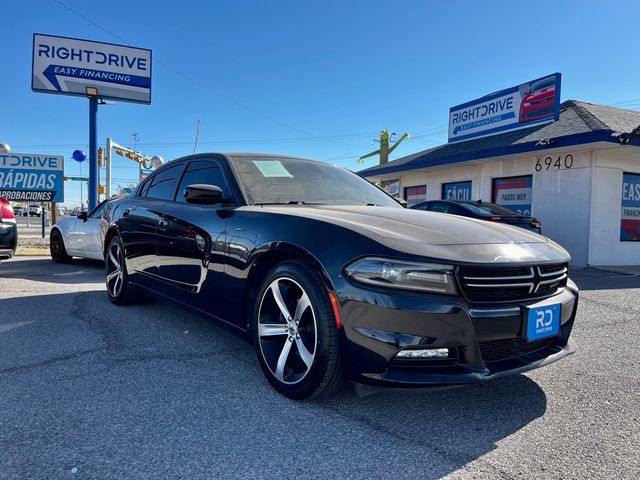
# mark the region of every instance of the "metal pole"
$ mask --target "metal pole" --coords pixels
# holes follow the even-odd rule
[[[91,96],[89,99],[89,179],[88,212],[92,211],[97,206],[98,192],[98,176],[97,145],[97,122],[98,100],[97,96]]]
[[[80,184],[80,202],[81,200],[80,209],[81,211],[84,210],[84,203],[83,184],[84,182],[81,181]],[[80,163],[80,175],[82,178],[82,163]]]
[[[109,199],[111,196],[111,161],[112,139],[107,137],[106,148],[106,159],[105,157],[106,165],[106,185],[105,187],[106,199]]]

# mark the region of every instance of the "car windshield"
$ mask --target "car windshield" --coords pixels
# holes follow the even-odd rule
[[[528,91],[532,92],[544,89],[555,85],[555,79],[556,78],[553,77],[545,79],[533,84]]]
[[[493,216],[497,215],[504,216],[523,216],[518,212],[514,211],[496,204],[490,203],[464,202],[460,202],[460,205],[476,214],[481,215],[488,215]]]
[[[231,162],[248,204],[254,205],[265,204],[314,204],[337,205],[367,205],[403,208],[400,204],[372,184],[348,170],[318,161],[290,158],[270,157],[231,156]]]

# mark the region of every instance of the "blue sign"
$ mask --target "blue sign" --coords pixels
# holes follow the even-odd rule
[[[444,183],[442,186],[442,198],[445,200],[471,200],[472,190],[472,181],[462,181],[464,182]]]
[[[620,241],[640,241],[640,174],[623,173],[621,204],[621,220]]]
[[[154,171],[153,168],[147,168],[140,165],[139,168],[139,180],[143,180],[144,179],[148,176]]]
[[[64,202],[63,180],[64,170],[64,160],[62,156],[50,155],[14,153],[0,154],[0,196],[16,201],[52,202]]]
[[[48,35],[33,34],[32,90],[39,92],[87,96],[87,87],[95,89],[98,97],[102,98],[150,104],[151,98],[151,50],[121,45]]]
[[[497,92],[478,99],[450,108],[449,125],[449,142],[455,142],[527,127],[558,120],[560,111],[560,96],[561,74],[557,73]]]

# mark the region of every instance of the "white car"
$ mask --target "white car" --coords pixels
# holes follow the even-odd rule
[[[87,212],[81,212],[76,216],[65,217],[51,227],[50,240],[50,254],[53,261],[59,263],[67,262],[73,257],[80,257],[104,261],[103,243],[108,221],[103,217],[111,210],[112,200],[108,200],[103,202],[87,215]]]
[[[43,210],[42,206],[38,205],[30,205],[28,208],[28,215],[31,216],[36,216],[40,217],[42,215],[43,211]],[[26,213],[22,215],[26,216]]]

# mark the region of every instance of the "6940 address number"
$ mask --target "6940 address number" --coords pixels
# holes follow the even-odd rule
[[[565,155],[560,155],[556,157],[547,156],[546,158],[539,157],[536,162],[535,167],[536,172],[553,170],[568,169],[572,168],[574,161],[573,157],[570,153]]]

